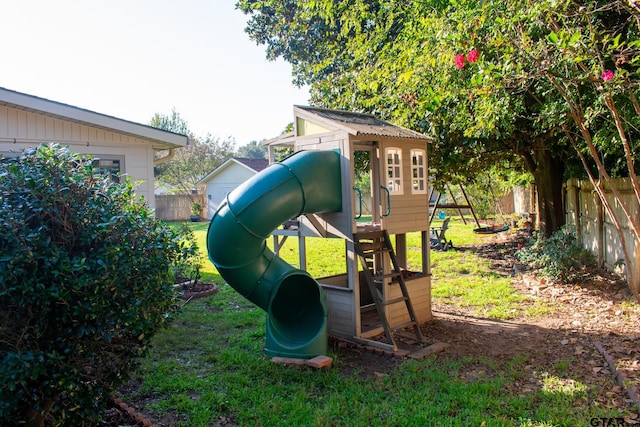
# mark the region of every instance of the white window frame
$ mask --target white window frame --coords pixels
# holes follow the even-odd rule
[[[393,147],[388,147],[385,151],[386,181],[385,181],[390,194],[403,194],[403,183],[402,152],[401,148]]]
[[[411,184],[412,194],[427,194],[427,181],[426,158],[426,150],[420,149],[411,149],[411,176],[412,182]]]

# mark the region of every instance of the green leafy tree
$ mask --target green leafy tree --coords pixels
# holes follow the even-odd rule
[[[640,201],[640,187],[635,176],[640,107],[637,99],[639,51],[638,30],[640,12],[635,3],[626,1],[534,0],[396,2],[389,0],[353,0],[338,3],[328,0],[288,2],[243,0],[237,5],[250,16],[248,34],[260,43],[269,44],[268,55],[281,56],[291,62],[299,82],[311,84],[313,101],[322,105],[368,111],[434,136],[429,156],[437,176],[452,180],[479,175],[491,165],[503,164],[531,172],[537,185],[542,237],[548,237],[564,223],[561,187],[567,169],[575,172],[577,163],[592,182],[623,243],[624,237],[614,208],[604,195],[605,186],[610,188],[634,232],[636,243],[640,243],[640,225],[632,213],[633,207],[624,205],[609,177],[630,176],[636,196]],[[627,269],[627,277],[638,297],[633,272]]]
[[[169,116],[158,113],[154,114],[149,123],[150,126],[160,129],[192,137],[192,133],[189,128],[188,122],[181,117],[179,113],[174,108]]]
[[[473,42],[475,36],[466,20],[483,3],[476,1],[457,1],[407,2],[359,0],[340,2],[307,0],[288,4],[275,1],[246,1],[237,3],[250,16],[248,27],[249,35],[258,42],[268,44],[268,56],[281,56],[292,63],[298,82],[310,84],[313,103],[329,107],[369,112],[432,136],[435,140],[429,147],[432,173],[440,183],[467,183],[486,173],[491,166],[501,164],[512,169],[529,171],[534,177],[539,189],[542,228],[547,234],[564,224],[562,208],[562,181],[570,148],[559,136],[560,130],[535,127],[538,111],[531,94],[518,88],[502,86],[499,80],[478,82],[478,72],[471,67],[457,68],[454,59],[462,51],[467,62],[467,53],[475,52],[472,62],[477,64],[491,53],[474,49]],[[474,90],[478,83],[487,83],[485,88]]]
[[[125,382],[138,357],[144,354],[153,335],[168,322],[168,315],[177,308],[171,270],[181,253],[181,243],[167,226],[154,218],[153,214],[135,194],[133,184],[124,176],[121,184],[113,183],[109,176],[93,168],[91,158],[83,158],[61,147],[44,145],[25,152],[17,158],[0,159],[0,343],[0,425],[85,425],[89,420],[99,418],[111,393]]]
[[[223,140],[208,135],[204,138],[195,137],[189,129],[188,124],[174,109],[171,115],[167,116],[156,113],[150,122],[150,126],[190,136],[188,146],[175,149],[172,154],[165,153],[160,155],[161,159],[155,168],[155,176],[158,183],[174,188],[177,193],[191,194],[196,187],[196,183],[227,160],[233,156],[235,141],[231,138]]]
[[[636,172],[638,166],[636,158],[640,150],[640,104],[638,100],[640,53],[639,9],[631,3],[624,1],[608,1],[586,2],[572,0],[563,2],[553,11],[547,8],[541,17],[524,14],[534,28],[542,28],[545,42],[531,49],[530,55],[539,67],[539,71],[563,102],[565,116],[571,119],[572,125],[563,128],[567,139],[578,154],[601,202],[605,211],[617,230],[627,267],[632,256],[628,251],[621,221],[623,217],[633,232],[635,247],[640,243],[640,220],[634,212],[640,201],[640,186]],[[612,177],[625,175],[631,182],[635,198],[632,205],[626,202]],[[632,268],[626,268],[627,279],[636,296],[640,301],[640,283]],[[530,41],[522,36],[513,39],[516,46],[522,46]],[[607,199],[606,190],[613,192],[614,201]]]
[[[261,143],[256,141],[251,141],[251,142],[237,149],[237,155],[241,157],[256,159],[267,159],[267,147]]]
[[[629,177],[636,197],[633,203],[640,203],[640,188],[636,176],[640,117],[637,97],[639,53],[638,9],[624,1],[598,1],[588,2],[572,0],[548,1],[514,1],[494,2],[484,6],[449,15],[459,26],[466,21],[463,40],[473,40],[485,53],[475,64],[463,63],[461,69],[474,68],[474,77],[469,80],[469,95],[486,96],[491,86],[528,93],[535,113],[531,126],[536,130],[554,134],[562,144],[571,149],[567,154],[579,160],[583,168],[582,174],[591,180],[606,212],[617,230],[625,260],[631,260],[620,219],[624,217],[634,233],[635,244],[640,243],[640,223],[633,213],[634,207],[627,204],[611,178],[615,176]],[[640,284],[633,270],[627,267],[626,275],[631,288],[639,299]],[[607,199],[605,189],[612,190],[615,202]]]
[[[196,138],[191,139],[188,146],[177,149],[172,159],[156,167],[156,177],[159,182],[177,189],[180,193],[191,194],[196,187],[196,183],[227,160],[233,156],[234,152],[234,140],[222,140],[208,136],[203,140]]]

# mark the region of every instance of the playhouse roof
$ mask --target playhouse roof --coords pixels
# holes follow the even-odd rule
[[[417,139],[431,139],[427,136],[415,131],[398,126],[369,114],[305,106],[295,106],[294,110],[296,118],[298,117],[315,122],[320,125],[325,125],[332,128],[340,128],[354,135],[363,135],[382,136]]]

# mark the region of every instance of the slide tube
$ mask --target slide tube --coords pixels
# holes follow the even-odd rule
[[[207,237],[207,248],[210,259],[226,282],[247,299],[266,311],[267,317],[265,353],[272,356],[310,358],[327,353],[327,308],[324,294],[319,284],[305,271],[293,267],[277,256],[268,247],[266,242],[272,231],[286,221],[305,213],[339,212],[342,206],[340,167],[340,154],[334,151],[300,151],[280,162],[273,164],[243,183],[229,194],[210,222]]]

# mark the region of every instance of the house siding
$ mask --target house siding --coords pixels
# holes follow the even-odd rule
[[[67,146],[73,151],[80,154],[89,154],[96,157],[105,156],[118,156],[124,159],[122,173],[128,175],[132,181],[139,183],[136,189],[136,194],[143,197],[147,204],[151,209],[155,208],[153,188],[154,170],[154,153],[152,141],[112,131],[80,124],[7,106],[0,106],[0,154],[7,156],[15,155],[25,149],[45,143],[55,142],[63,146]]]
[[[210,180],[206,182],[206,190],[207,204],[206,217],[211,218],[215,213],[227,194],[244,182],[256,174],[256,172],[249,169],[247,167],[231,161],[225,168],[218,171]]]

